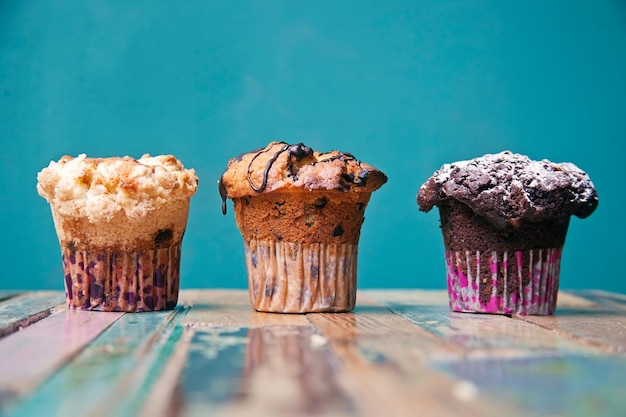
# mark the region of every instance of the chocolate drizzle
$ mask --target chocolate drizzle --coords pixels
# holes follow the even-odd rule
[[[222,211],[223,215],[226,215],[227,211],[227,203],[226,205],[227,194],[223,181],[223,175],[222,175],[219,180],[218,184],[218,188],[220,196],[222,200]]]
[[[253,190],[258,193],[262,192],[266,189],[267,185],[269,171],[274,163],[280,155],[282,153],[290,148],[289,144],[281,142],[283,145],[279,151],[277,151],[267,163],[263,173],[263,178],[261,186],[257,187],[254,184],[251,179],[250,172],[253,163],[257,157],[263,153],[267,152],[272,146],[272,144],[269,145],[264,149],[256,153],[256,154],[251,160],[248,166],[247,173],[247,180]]]
[[[271,157],[267,163],[263,173],[263,179],[261,185],[257,187],[252,181],[251,176],[251,172],[252,165],[256,158],[263,153],[267,152],[272,146],[272,144],[265,148],[258,151],[255,156],[251,159],[247,169],[247,180],[250,186],[255,192],[260,193],[266,189],[267,185],[269,172],[273,164],[283,152],[287,151],[288,166],[289,174],[292,176],[296,175],[294,174],[292,160],[300,161],[304,158],[313,155],[313,150],[301,143],[291,145],[284,142],[280,142],[278,143],[284,145]]]
[[[328,162],[333,161],[339,159],[343,161],[347,161],[351,160],[355,161],[358,166],[362,165],[361,164],[361,161],[356,158],[353,154],[349,153],[339,152],[338,154],[328,158],[317,161],[316,163]]]
[[[294,171],[294,166],[293,161],[298,162],[305,158],[313,155],[313,150],[302,143],[293,144],[289,144],[285,142],[274,142],[263,148],[257,149],[255,154],[248,165],[246,178],[252,190],[257,193],[261,193],[267,189],[269,172],[274,163],[282,153],[287,152],[287,156],[288,162],[287,166],[290,176],[297,177],[297,172]],[[256,159],[260,155],[269,151],[276,144],[282,145],[268,161],[263,172],[263,178],[261,184],[258,186],[254,184],[251,178],[251,173],[252,165]],[[312,166],[318,163],[329,162],[336,160],[347,161],[355,161],[359,167],[362,163],[350,153],[339,152],[339,153],[328,158],[312,162]],[[226,198],[227,200],[227,192],[224,184],[222,175],[219,180],[218,187],[222,203],[222,212],[225,216],[227,212]],[[369,171],[364,173],[359,173],[357,181],[350,180],[358,185],[365,185]],[[238,161],[242,161],[244,153],[235,158]]]

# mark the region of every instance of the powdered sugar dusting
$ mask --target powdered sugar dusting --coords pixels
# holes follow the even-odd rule
[[[505,151],[497,154],[488,154],[478,158],[444,165],[429,178],[421,187],[418,194],[418,203],[422,211],[429,211],[435,205],[440,206],[451,200],[456,200],[465,204],[478,214],[490,219],[498,225],[503,226],[520,221],[536,221],[573,215],[583,218],[591,214],[595,209],[598,203],[596,190],[588,175],[572,163],[554,163],[547,160],[534,161],[522,155]]]

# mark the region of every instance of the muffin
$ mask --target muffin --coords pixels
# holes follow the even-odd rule
[[[417,200],[420,210],[426,212],[438,206],[444,242],[450,307],[454,311],[504,314],[535,315],[550,315],[555,311],[559,281],[561,256],[571,215],[586,219],[598,206],[597,193],[587,174],[571,163],[553,163],[547,160],[533,161],[525,156],[505,151],[500,153],[445,165],[433,174],[419,189]]]
[[[194,169],[186,170],[174,156],[168,155],[151,157],[147,154],[137,160],[130,157],[90,158],[83,154],[76,157],[64,156],[57,162],[53,161],[38,174],[37,190],[50,204],[55,227],[61,248],[68,308],[73,309],[134,312],[173,309],[178,299],[181,244],[186,226],[191,195],[196,192],[198,181]]]
[[[335,151],[320,153],[300,143],[291,145],[284,142],[271,142],[265,147],[231,159],[219,182],[219,189],[222,200],[222,211],[226,215],[226,198],[233,199],[236,222],[243,236],[251,304],[257,311],[290,313],[350,311],[354,308],[356,297],[357,253],[361,227],[364,220],[364,213],[372,192],[381,187],[387,180],[386,175],[372,166],[358,160],[352,154]]]

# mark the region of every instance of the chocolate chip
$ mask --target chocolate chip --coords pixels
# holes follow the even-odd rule
[[[311,148],[306,146],[302,143],[300,143],[293,145],[289,145],[288,152],[288,157],[294,156],[298,162],[299,161],[306,156],[309,156],[313,154],[313,152]]]
[[[357,204],[356,202],[357,210],[358,211],[362,211],[365,205],[363,204],[365,203],[359,202]]]
[[[358,177],[358,181],[355,181],[355,184],[361,186],[366,186],[369,176],[370,173],[369,170],[363,170],[359,172]]]
[[[321,197],[313,202],[314,206],[321,209],[322,208],[327,204],[328,200],[326,197]]]
[[[336,237],[342,236],[344,233],[344,231],[341,225],[338,225],[334,228],[333,232],[333,236]]]
[[[348,182],[353,183],[354,183],[355,177],[353,173],[343,173],[341,176],[342,178]]]
[[[285,205],[285,204],[284,200],[283,202],[275,202],[273,208],[274,212],[275,210],[279,216],[283,216],[287,213],[285,211],[280,208]]]
[[[305,225],[308,227],[312,227],[315,222],[316,222],[316,218],[314,215],[308,214],[306,217],[305,221]]]
[[[173,233],[171,229],[160,229],[162,230],[158,230],[154,237],[154,244],[158,247],[163,247],[168,246],[171,241],[173,237]]]

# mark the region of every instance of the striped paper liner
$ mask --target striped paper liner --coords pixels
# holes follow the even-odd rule
[[[287,313],[330,312],[343,312],[353,310],[356,300],[357,244],[298,243],[279,241],[264,241],[250,240],[245,243],[245,251],[251,303],[257,311]]]
[[[562,247],[556,248],[504,252],[490,251],[446,251],[447,280],[450,306],[451,311],[519,315],[551,315],[555,312],[558,290]]]
[[[125,252],[110,250],[88,251],[72,250],[67,247],[62,247],[62,255],[65,278],[66,300],[69,309],[135,312],[165,310],[173,309],[177,305],[180,277],[179,273],[181,244],[180,242],[168,247],[151,249],[147,251]]]

